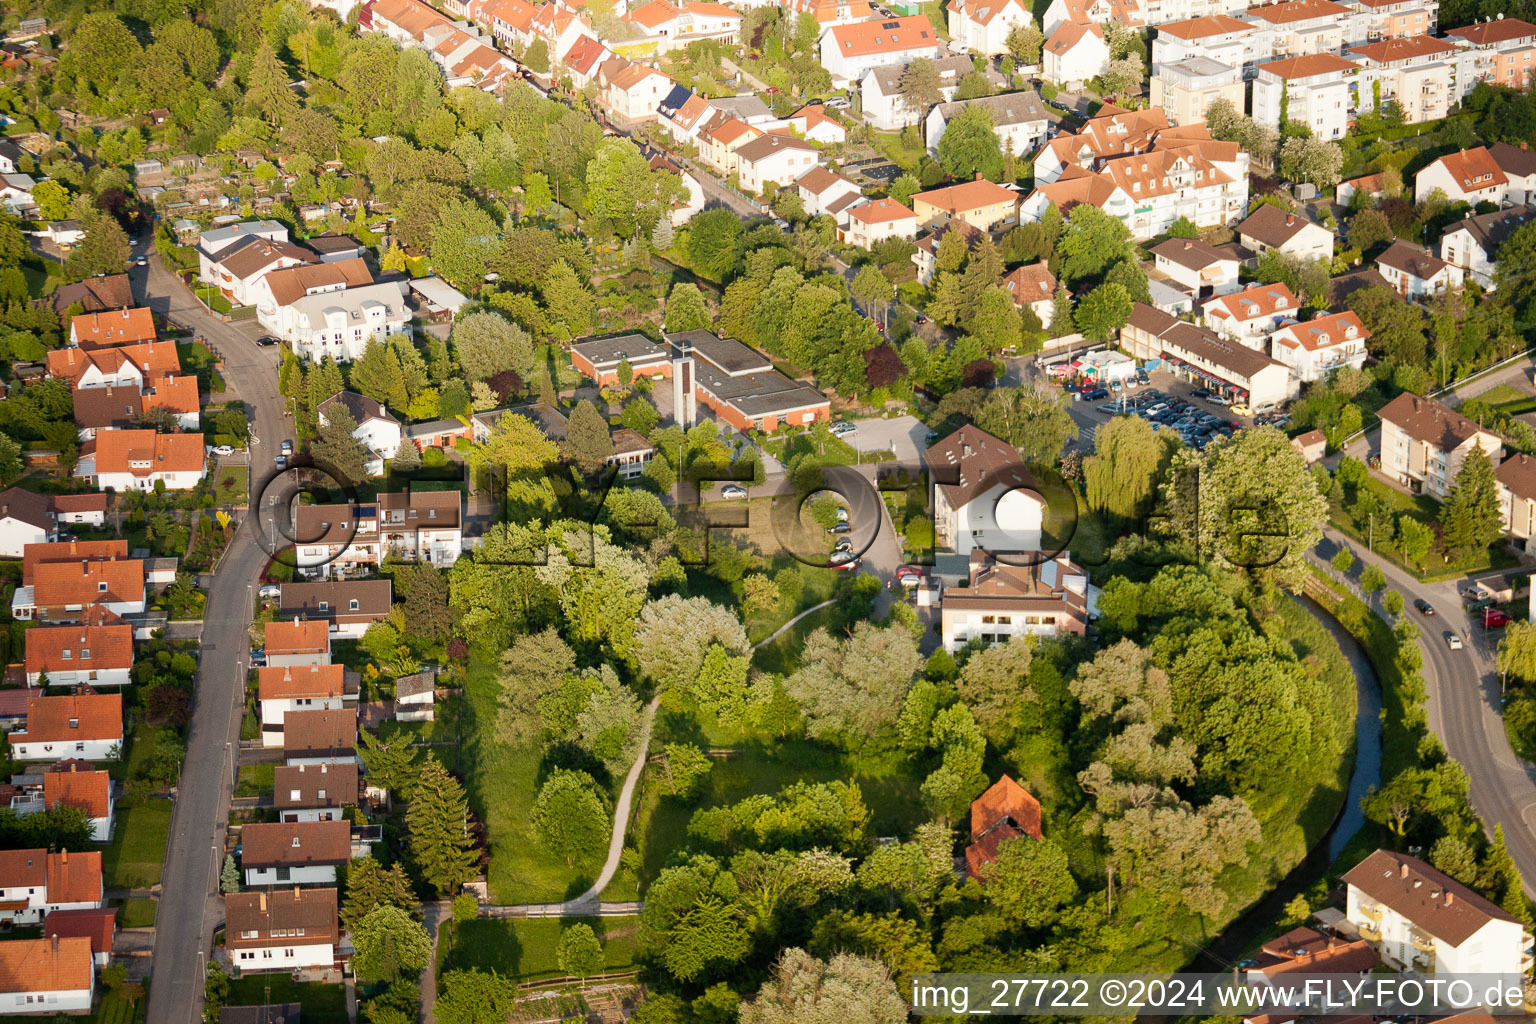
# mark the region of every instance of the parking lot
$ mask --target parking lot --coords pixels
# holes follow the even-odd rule
[[[1153,370],[1148,374],[1149,382],[1145,385],[1111,393],[1109,397],[1095,400],[1074,399],[1068,394],[1068,411],[1079,427],[1080,437],[1068,447],[1090,453],[1094,448],[1094,437],[1098,427],[1120,413],[1118,406],[1123,404],[1126,413],[1155,404],[1148,399],[1155,391],[1166,397],[1165,401],[1176,401],[1188,405],[1192,414],[1211,416],[1229,426],[1234,422],[1243,427],[1255,425],[1255,418],[1236,416],[1230,408],[1196,396],[1197,387],[1165,370]],[[1112,404],[1118,407],[1112,410],[1107,407]]]
[[[906,415],[886,419],[876,418],[856,420],[854,433],[840,435],[845,442],[860,452],[891,451],[899,461],[916,462],[921,458],[921,453],[927,446],[926,437],[927,427],[914,416]]]

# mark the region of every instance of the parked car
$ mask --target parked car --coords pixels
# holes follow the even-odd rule
[[[851,532],[851,525],[846,521],[839,521],[829,528],[828,532],[835,534],[846,534]]]
[[[1221,406],[1230,406],[1233,404],[1231,399],[1220,395],[1213,394],[1207,399],[1211,404]]]
[[[267,661],[266,655],[264,649],[253,649],[251,652],[251,665],[254,667],[262,667],[266,665]]]
[[[257,339],[257,344],[264,347],[271,346],[278,344],[278,339],[270,336],[262,336]]]
[[[281,470],[286,468],[288,464],[288,457],[283,455],[277,455],[274,460],[274,464],[277,469]]]
[[[1463,649],[1463,645],[1462,638],[1453,631],[1447,631],[1444,636],[1449,649],[1454,651]]]
[[[851,551],[852,547],[851,539],[842,536],[836,543],[833,550],[836,553]]]
[[[747,497],[747,493],[746,489],[734,484],[727,484],[721,488],[722,497],[726,499],[742,499]]]
[[[148,259],[144,256],[139,256],[134,262],[135,266],[142,267],[148,266]]]
[[[839,437],[849,436],[856,433],[858,429],[856,425],[850,422],[844,421],[840,421],[831,427],[831,433]]]
[[[860,566],[860,561],[857,557],[847,561],[839,562],[829,565],[834,570],[851,570],[856,569]]]
[[[276,599],[281,597],[281,587],[276,584],[266,584],[261,587],[258,592],[259,596],[264,599]]]
[[[849,512],[847,508],[839,507],[836,511],[836,517],[838,522],[847,522],[849,519]]]
[[[1193,397],[1204,399],[1209,398],[1212,393],[1207,389],[1201,388],[1193,391],[1192,393]]]
[[[1428,617],[1434,616],[1435,612],[1433,607],[1430,603],[1423,599],[1416,599],[1413,603],[1416,610],[1422,615]]]
[[[292,455],[294,448],[293,440],[286,439],[281,442],[280,449],[281,453],[285,455]]]
[[[924,574],[922,569],[916,566],[908,565],[902,565],[896,571],[897,578],[912,577],[920,577]]]
[[[235,453],[235,449],[231,446],[225,445],[219,445],[213,447],[212,451],[216,456],[223,457],[231,456]]]
[[[1108,397],[1109,392],[1100,386],[1091,390],[1083,392],[1082,397],[1086,400],[1092,401],[1104,399]]]
[[[840,548],[832,553],[829,557],[829,564],[836,566],[848,561],[856,560],[857,556],[849,549],[842,549]]]
[[[1513,621],[1513,617],[1499,609],[1490,607],[1483,610],[1482,624],[1485,629],[1492,629],[1504,627]]]

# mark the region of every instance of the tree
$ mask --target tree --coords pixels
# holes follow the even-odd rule
[[[1107,341],[1126,325],[1133,308],[1131,296],[1122,285],[1112,282],[1105,282],[1088,293],[1079,304],[1075,313],[1075,320],[1079,331],[1090,340],[1102,343]]]
[[[667,299],[665,311],[665,330],[669,333],[703,329],[708,331],[713,325],[713,320],[702,294],[696,285],[684,283],[675,284]]]
[[[976,426],[1013,445],[1025,462],[1055,462],[1067,441],[1077,436],[1077,427],[1067,412],[1059,391],[1037,382],[1016,388],[1001,387],[990,390],[975,413]]]
[[[919,125],[924,121],[929,107],[942,101],[942,80],[936,63],[930,58],[916,58],[908,63],[898,81],[897,94],[908,110],[917,112]]]
[[[1398,544],[1406,559],[1415,565],[1421,567],[1433,544],[1435,535],[1431,527],[1406,514],[1399,516],[1397,523],[1397,534]]]
[[[798,947],[783,951],[769,980],[764,983],[754,1000],[740,1004],[740,1024],[901,1024],[908,1019],[908,1009],[887,966],[875,959],[848,953],[839,953],[826,960],[817,959]]]
[[[1101,76],[1101,81],[1106,91],[1112,94],[1125,94],[1139,91],[1145,77],[1145,65],[1139,57],[1126,57],[1112,60]]]
[[[1060,260],[1060,277],[1063,283],[1072,287],[1087,279],[1099,280],[1115,263],[1134,260],[1135,251],[1130,232],[1122,221],[1090,204],[1084,203],[1073,207],[1067,219],[1066,229],[1058,245]]]
[[[567,975],[584,979],[600,970],[604,964],[603,947],[590,925],[581,922],[564,929],[557,943],[556,956],[558,966]]]
[[[667,595],[648,602],[642,610],[635,625],[631,653],[643,675],[662,688],[690,686],[702,673],[706,656],[710,649],[717,646],[730,656],[745,656],[750,649],[745,630],[734,612],[703,597],[684,598],[676,595]]]
[[[550,69],[550,59],[548,45],[542,37],[536,37],[524,54],[523,63],[531,70],[539,74],[547,74]]]
[[[494,971],[484,972],[473,970],[454,970],[444,973],[434,1014],[440,1024],[505,1024],[516,1004],[517,986]]]
[[[1030,21],[1017,25],[1009,33],[1006,40],[1006,45],[1010,53],[1021,63],[1027,65],[1036,65],[1040,63],[1044,38],[1043,32]]]
[[[543,282],[543,296],[548,309],[552,330],[565,341],[591,333],[596,306],[594,297],[565,259],[557,259]]]
[[[1067,855],[1054,840],[1017,837],[998,843],[996,859],[983,867],[984,893],[987,900],[1005,914],[1008,919],[1020,921],[1026,928],[1043,928],[1055,923],[1061,908],[1074,902],[1078,895],[1078,886],[1070,871]]]
[[[646,231],[670,214],[671,203],[681,190],[679,178],[667,171],[651,171],[645,158],[637,147],[625,138],[604,138],[597,146],[585,169],[587,206],[590,217],[608,221],[621,238],[632,238],[639,231]]]
[[[1352,552],[1346,548],[1338,551],[1331,560],[1332,567],[1341,574],[1346,574],[1355,566],[1357,559]]]
[[[373,455],[354,434],[358,425],[344,407],[337,403],[325,410],[316,438],[310,443],[310,453],[318,465],[344,484],[358,484],[369,475],[367,465]]]
[[[751,945],[742,910],[737,903],[739,888],[735,877],[712,857],[698,853],[662,871],[648,889],[640,918],[639,943],[676,980],[687,983],[729,970],[745,958]]]
[[[736,264],[738,240],[744,232],[744,227],[734,211],[723,207],[704,210],[690,221],[686,235],[688,255],[695,269],[714,281],[722,281]]]
[[[1362,572],[1360,580],[1362,588],[1367,594],[1373,594],[1383,589],[1386,584],[1386,578],[1384,573],[1377,565],[1367,565]]]
[[[69,38],[69,45],[61,57],[61,69],[67,74],[80,78],[101,93],[114,84],[121,73],[138,65],[142,52],[139,43],[117,15],[107,11],[94,11],[84,15]]]
[[[560,442],[562,454],[586,474],[595,473],[603,467],[606,459],[613,454],[614,448],[607,423],[591,402],[583,399],[572,412],[567,425],[566,437]]]
[[[501,372],[510,370],[526,381],[534,372],[536,363],[533,343],[525,329],[494,313],[477,312],[456,320],[450,338],[454,356],[464,374],[471,382],[487,380]]]
[[[1116,417],[1096,430],[1094,454],[1084,460],[1083,467],[1086,500],[1090,507],[1126,522],[1148,514],[1159,481],[1166,470],[1177,444],[1163,434],[1155,432],[1147,421],[1137,417]]]
[[[1355,214],[1349,221],[1348,241],[1351,246],[1364,252],[1368,252],[1377,247],[1390,244],[1395,238],[1395,234],[1385,214],[1379,210],[1367,209]]]
[[[271,44],[264,40],[254,54],[246,80],[246,103],[271,124],[280,126],[289,122],[300,109],[299,101],[290,87],[289,77]]]
[[[67,219],[71,216],[73,197],[67,188],[60,182],[53,180],[45,180],[37,183],[32,192],[33,200],[37,205],[42,219],[51,221]]]
[[[220,891],[224,893],[237,893],[241,891],[241,873],[235,862],[232,854],[226,854],[220,878]]]
[[[1000,142],[994,130],[992,114],[985,105],[969,105],[950,120],[939,142],[937,153],[938,161],[945,174],[953,179],[970,180],[978,174],[995,181],[1003,175],[1003,158]]]
[[[663,748],[661,766],[671,793],[687,798],[695,794],[712,769],[714,763],[703,750],[690,744],[670,743]]]
[[[807,639],[800,669],[783,682],[786,691],[804,707],[808,733],[816,738],[839,735],[852,739],[871,737],[882,728],[894,723],[922,659],[909,632],[896,627],[882,629],[860,620],[847,638],[838,639],[820,627]]]
[[[1074,310],[1071,295],[1065,284],[1061,283],[1058,287],[1053,300],[1052,315],[1048,326],[1052,337],[1061,337],[1072,333],[1076,330]]]
[[[66,265],[71,275],[79,279],[96,275],[121,273],[131,254],[131,247],[126,234],[116,219],[100,211],[93,211],[84,217],[85,237],[66,259]]]
[[[367,982],[392,982],[402,975],[416,975],[431,961],[432,943],[424,927],[400,907],[389,905],[382,905],[368,913],[350,934],[355,948],[353,967],[359,978]]]
[[[1493,463],[1478,441],[1466,456],[1457,475],[1450,495],[1440,510],[1442,538],[1447,549],[1454,557],[1465,557],[1484,549],[1502,536],[1503,528],[1498,492],[1498,486]]]
[[[1339,182],[1344,159],[1342,149],[1337,143],[1329,142],[1313,137],[1301,138],[1293,136],[1286,139],[1280,150],[1280,173],[1289,180],[1310,182],[1320,189],[1331,188]]]
[[[606,849],[611,811],[605,796],[587,772],[556,769],[540,788],[531,817],[533,827],[541,842],[550,852],[564,859],[568,866],[592,859]]]
[[[381,740],[375,732],[360,731],[358,753],[367,771],[370,783],[383,789],[388,793],[408,798],[415,788],[421,773],[418,763],[420,750],[411,746],[408,738],[402,735],[387,741]]]
[[[410,845],[423,879],[441,894],[453,893],[473,875],[478,859],[470,829],[467,799],[463,788],[434,757],[430,756],[423,762],[420,778],[406,815]]]
[[[1536,625],[1528,621],[1517,619],[1507,626],[1498,648],[1497,662],[1499,672],[1528,682],[1536,680]]]
[[[353,933],[365,917],[381,907],[388,906],[401,909],[414,919],[421,915],[421,906],[400,863],[385,867],[370,856],[353,860],[346,866],[346,889],[339,916],[344,928]]]
[[[969,657],[960,673],[957,686],[961,700],[973,715],[982,733],[1001,749],[1013,731],[1015,715],[1021,707],[1038,699],[1026,681],[1033,655],[1033,645],[1021,636],[1012,640],[974,653]]]

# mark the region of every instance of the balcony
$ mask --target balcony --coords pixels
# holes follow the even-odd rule
[[[1382,935],[1379,925],[1375,925],[1363,923],[1358,926],[1358,931],[1361,937],[1366,940],[1372,942],[1380,942],[1382,939]]]
[[[1361,914],[1372,921],[1379,922],[1382,916],[1382,909],[1379,904],[1371,903],[1361,903],[1358,908]]]
[[[1415,949],[1425,953],[1432,953],[1436,950],[1434,937],[1423,931],[1415,928],[1410,931],[1410,941]]]

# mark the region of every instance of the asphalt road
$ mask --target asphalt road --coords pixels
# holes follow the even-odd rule
[[[181,774],[157,915],[148,1024],[193,1024],[201,1018],[204,967],[222,911],[217,885],[239,741],[239,730],[249,652],[248,633],[254,606],[254,588],[269,556],[257,540],[255,517],[246,517],[215,573],[206,604],[194,712],[188,735],[188,750]],[[276,350],[257,347],[252,336],[211,316],[197,304],[185,286],[152,255],[148,268],[135,268],[132,275],[136,300],[202,336],[223,355],[226,385],[246,402],[257,440],[251,450],[254,475],[259,482],[273,474],[272,456],[285,433],[285,419],[276,386]],[[262,491],[257,481],[252,494]]]
[[[1536,767],[1514,756],[1502,724],[1500,685],[1495,660],[1499,631],[1485,632],[1471,621],[1457,592],[1468,580],[1426,585],[1334,531],[1328,529],[1314,556],[1323,565],[1344,545],[1357,557],[1356,574],[1365,563],[1380,566],[1388,580],[1388,586],[1404,596],[1407,616],[1421,628],[1419,643],[1424,656],[1423,675],[1427,685],[1429,726],[1442,740],[1450,756],[1462,764],[1470,780],[1470,801],[1491,836],[1495,824],[1503,824],[1507,846],[1524,879],[1527,894],[1536,895]],[[1452,630],[1471,639],[1460,651],[1450,649],[1443,634]],[[1412,608],[1415,599],[1427,600],[1437,614],[1426,618]]]

